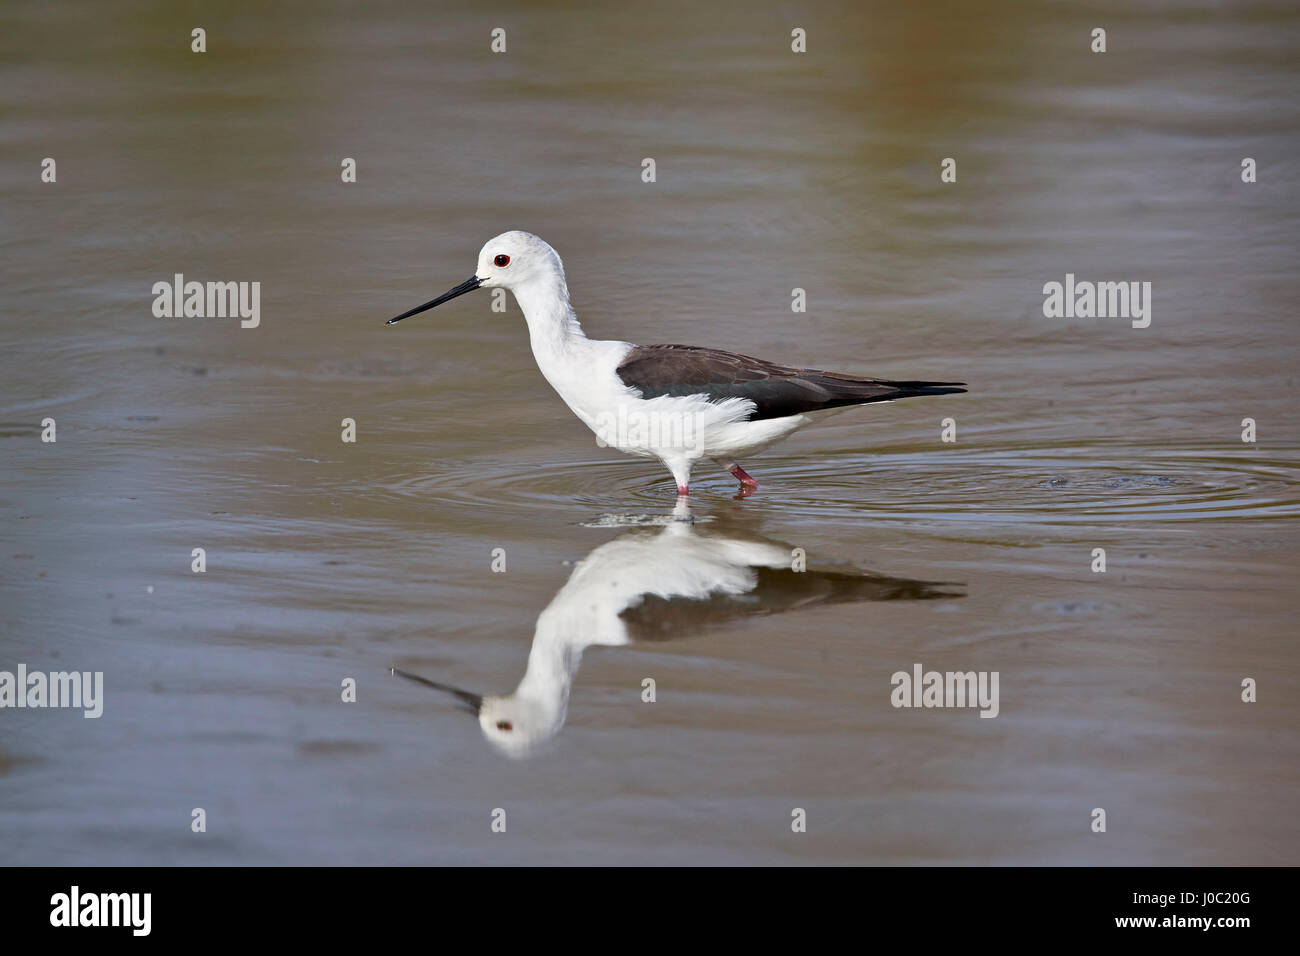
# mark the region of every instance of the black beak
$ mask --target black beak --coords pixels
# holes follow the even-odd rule
[[[415,674],[392,668],[391,673],[408,679],[442,692],[450,694],[457,699],[457,707],[470,713],[477,717],[482,707],[482,696],[454,687],[436,682]]]
[[[449,300],[474,290],[478,288],[483,281],[476,276],[472,276],[467,280],[434,299],[424,304],[410,310],[387,321],[386,324],[391,325],[403,319],[433,308]]]

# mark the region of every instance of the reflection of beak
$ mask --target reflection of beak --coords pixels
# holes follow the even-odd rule
[[[471,275],[469,279],[436,298],[422,305],[408,311],[391,319],[387,320],[386,324],[393,324],[403,319],[436,307],[442,303],[478,288],[483,280]]]
[[[452,686],[439,683],[415,674],[392,668],[391,673],[422,684],[439,691],[450,694],[457,699],[457,707],[477,716],[481,709],[483,700],[482,696]]]

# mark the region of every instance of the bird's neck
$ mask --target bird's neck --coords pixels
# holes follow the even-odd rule
[[[548,275],[512,290],[528,325],[532,348],[540,363],[547,357],[561,355],[588,341],[572,309],[566,284],[562,275]]]

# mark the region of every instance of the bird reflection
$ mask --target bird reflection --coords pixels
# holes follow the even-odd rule
[[[947,584],[889,577],[855,570],[802,569],[794,547],[733,529],[694,522],[684,497],[660,527],[638,527],[599,547],[577,564],[566,583],[539,616],[525,672],[514,692],[504,695],[480,695],[395,668],[392,672],[448,695],[460,709],[476,715],[485,737],[502,752],[515,758],[530,755],[559,733],[564,724],[571,687],[584,650],[591,645],[620,646],[640,641],[680,638],[742,617],[783,613],[824,604],[962,597]]]

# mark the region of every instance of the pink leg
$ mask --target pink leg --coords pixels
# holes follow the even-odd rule
[[[758,486],[758,482],[737,464],[733,463],[729,469],[730,473],[740,481],[741,485],[741,490],[740,497],[746,497],[754,493]]]
[[[679,484],[677,486],[677,493],[679,497],[684,497],[689,495],[689,488],[687,485]]]

